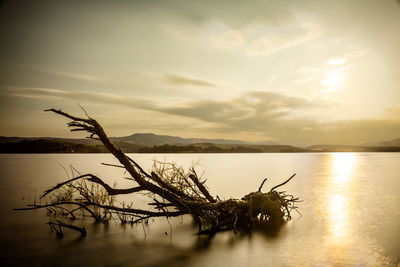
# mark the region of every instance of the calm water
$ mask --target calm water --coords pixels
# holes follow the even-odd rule
[[[112,156],[107,154],[53,154],[31,155],[0,155],[0,245],[0,266],[26,265],[35,266],[70,266],[78,263],[82,266],[302,266],[397,266],[400,261],[400,153],[326,153],[282,154],[181,154],[153,155],[147,154],[131,155],[148,170],[153,159],[175,161],[187,167],[196,160],[198,173],[204,171],[210,191],[222,198],[238,198],[257,189],[263,179],[268,177],[265,190],[281,182],[296,171],[297,177],[283,188],[289,192],[305,200],[300,205],[301,216],[294,214],[294,218],[275,237],[262,233],[255,233],[250,236],[228,232],[219,234],[211,239],[194,236],[197,228],[192,225],[189,217],[171,219],[171,226],[164,218],[147,224],[121,227],[116,221],[107,226],[96,224],[89,218],[80,223],[88,229],[88,236],[80,239],[76,232],[66,230],[64,238],[58,239],[49,230],[44,210],[17,212],[10,209],[32,203],[34,197],[48,187],[65,179],[66,175],[61,165],[67,167],[71,165],[83,173],[90,172],[98,175],[110,183],[117,182],[118,187],[129,186],[129,181],[123,178],[121,170],[100,165],[101,162],[116,163]],[[131,200],[138,206],[143,206],[146,201],[142,198]]]

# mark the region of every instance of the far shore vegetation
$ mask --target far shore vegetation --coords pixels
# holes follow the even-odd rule
[[[316,145],[305,148],[287,145],[264,145],[242,144],[219,144],[207,143],[185,144],[167,144],[147,146],[139,145],[121,141],[114,141],[113,143],[122,149],[125,153],[285,153],[308,152],[400,152],[400,147],[380,146],[362,146],[340,145]],[[23,140],[14,142],[10,141],[0,143],[0,153],[90,153],[108,153],[107,149],[100,143],[82,143],[69,141],[53,140],[37,139],[35,140]]]

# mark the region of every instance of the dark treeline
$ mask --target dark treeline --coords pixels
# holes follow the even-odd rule
[[[332,145],[326,146],[314,146],[307,148],[302,148],[286,145],[248,145],[240,144],[236,145],[228,144],[217,144],[205,143],[184,145],[182,144],[170,144],[150,146],[142,146],[122,141],[114,141],[113,143],[126,153],[275,153],[284,152],[288,153],[303,152],[400,152],[400,147],[354,146],[336,146]],[[66,141],[36,139],[38,140],[24,140],[16,142],[6,142],[0,143],[0,153],[88,153],[109,153],[101,143],[92,143],[87,144],[70,142]]]
[[[0,143],[0,153],[103,153],[107,152],[104,146],[99,144],[90,144],[92,145],[79,144],[68,142],[63,142],[47,140],[40,140],[25,140],[17,142],[12,142]]]
[[[306,152],[310,150],[286,145],[238,145],[212,144],[206,143],[202,144],[180,145],[170,145],[142,146],[120,141],[112,142],[126,153],[252,153],[275,152]],[[84,144],[60,141],[52,140],[40,140],[25,140],[17,142],[8,142],[0,143],[0,153],[109,153],[101,143],[92,144]]]
[[[239,146],[235,146],[225,147],[212,144],[200,145],[169,145],[164,145],[149,147],[143,147],[139,149],[138,153],[259,153],[263,152],[260,149],[248,147]]]

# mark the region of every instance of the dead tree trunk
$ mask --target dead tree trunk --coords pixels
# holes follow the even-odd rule
[[[146,172],[131,158],[126,155],[111,142],[98,122],[90,117],[82,118],[73,116],[60,110],[50,109],[47,110],[73,120],[67,124],[71,131],[84,131],[89,133],[89,138],[100,140],[110,153],[114,155],[121,165],[111,165],[117,167],[124,168],[129,175],[134,186],[130,188],[119,189],[113,188],[98,177],[91,174],[80,175],[59,184],[47,190],[42,194],[41,198],[52,196],[47,204],[41,205],[35,204],[19,210],[46,208],[52,213],[75,218],[74,213],[83,210],[88,212],[94,218],[99,221],[106,221],[114,217],[120,219],[122,223],[130,222],[134,223],[154,217],[168,217],[179,216],[187,214],[192,215],[195,221],[199,226],[198,234],[212,234],[222,230],[232,229],[243,230],[249,230],[259,225],[278,226],[291,219],[291,210],[297,210],[295,204],[300,200],[284,192],[275,190],[290,181],[295,174],[283,183],[273,187],[266,193],[261,192],[265,179],[258,190],[247,195],[240,199],[221,200],[212,196],[193,168],[187,172],[173,163],[155,163],[152,172]],[[151,200],[150,204],[155,210],[138,209],[131,206],[120,206],[114,205],[114,196],[124,194],[134,194],[139,192],[148,194]],[[80,195],[78,199],[72,197],[76,194]]]

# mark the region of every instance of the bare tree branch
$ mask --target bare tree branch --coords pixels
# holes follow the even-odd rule
[[[296,174],[295,172],[291,177],[284,182],[275,186],[271,188],[269,192],[271,192],[277,188],[284,185],[290,181]]]

